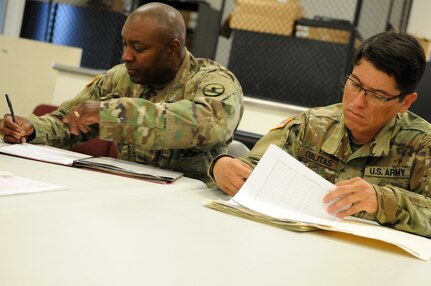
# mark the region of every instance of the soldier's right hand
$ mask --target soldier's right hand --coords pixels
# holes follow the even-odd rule
[[[238,159],[233,158],[228,156],[223,156],[218,159],[215,163],[213,170],[213,175],[217,185],[220,189],[229,195],[234,196],[242,186],[246,180],[250,175],[252,171],[251,167]]]
[[[25,143],[28,137],[34,133],[34,127],[32,123],[26,118],[17,116],[17,123],[14,123],[11,114],[5,114],[3,118],[3,123],[0,127],[0,133],[3,134],[3,140],[8,143]]]

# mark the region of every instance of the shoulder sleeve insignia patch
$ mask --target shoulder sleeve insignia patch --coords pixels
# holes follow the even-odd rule
[[[271,131],[273,130],[280,129],[284,128],[287,124],[293,120],[293,118],[289,118],[284,120],[276,126],[271,129]]]
[[[204,87],[203,90],[204,95],[209,96],[218,96],[222,94],[225,90],[224,86],[220,85],[221,84],[217,84],[213,83],[215,84],[209,84]]]

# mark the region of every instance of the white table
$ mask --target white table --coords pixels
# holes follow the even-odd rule
[[[431,285],[431,262],[422,261],[391,245],[349,235],[322,231],[310,233],[295,233],[211,210],[203,206],[206,201],[218,198],[226,198],[220,191],[206,189],[200,181],[184,178],[171,185],[161,185],[100,173],[0,155],[0,170],[9,171],[17,175],[66,186],[70,190],[18,196],[0,197],[0,285],[29,285],[33,286],[70,285],[260,285]]]

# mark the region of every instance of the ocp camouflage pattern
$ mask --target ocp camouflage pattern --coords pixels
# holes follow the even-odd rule
[[[76,144],[96,136],[116,143],[119,158],[181,172],[188,176],[209,182],[206,171],[212,159],[218,155],[227,152],[227,145],[231,142],[233,134],[239,123],[243,112],[243,94],[240,84],[230,71],[211,60],[195,58],[188,52],[174,80],[163,87],[155,87],[145,86],[131,82],[124,64],[116,66],[93,80],[74,98],[63,103],[59,109],[48,115],[39,117],[29,116],[35,127],[37,137],[31,142],[44,144],[69,149]],[[91,132],[83,136],[75,136],[70,133],[68,125],[60,120],[78,105],[87,100],[101,101],[100,124],[91,126]]]
[[[376,191],[379,205],[379,212],[374,216],[361,212],[355,216],[375,220],[380,223],[400,230],[424,236],[431,237],[431,173],[430,163],[431,155],[431,131],[430,124],[411,112],[400,113],[382,129],[371,143],[353,149],[344,121],[340,104],[312,109],[288,120],[277,128],[272,130],[260,140],[243,161],[251,165],[255,166],[270,144],[275,144],[285,150],[324,178],[334,183],[359,176],[372,184]]]

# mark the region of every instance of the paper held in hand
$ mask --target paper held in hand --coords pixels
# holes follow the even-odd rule
[[[427,260],[431,259],[431,240],[426,238],[378,225],[377,223],[356,219],[339,219],[332,215],[328,214],[322,200],[327,193],[334,188],[333,184],[327,181],[287,153],[275,145],[270,145],[254,170],[237,194],[229,201],[213,201],[208,203],[209,207],[222,211],[235,214],[262,222],[297,231],[303,231],[319,229],[342,232],[370,238],[393,244],[405,250],[420,259]]]

